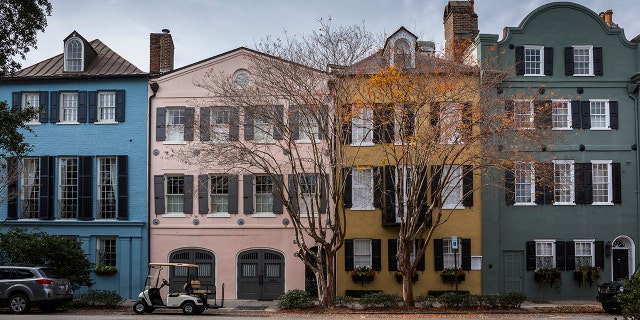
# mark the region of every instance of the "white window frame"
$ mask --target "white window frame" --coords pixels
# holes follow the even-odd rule
[[[372,256],[373,252],[371,239],[353,239],[353,263],[354,267],[361,266],[367,266],[372,267]]]
[[[229,129],[230,131],[231,111],[231,107],[212,107],[210,114],[210,141],[218,143],[225,143],[230,140]]]
[[[514,126],[518,129],[534,129],[534,120],[535,114],[534,105],[534,101],[530,99],[515,99],[514,102],[513,114]],[[524,111],[526,108],[526,104],[529,104],[529,112],[520,112],[521,110]]]
[[[98,157],[97,160],[98,167],[97,178],[97,193],[98,197],[97,202],[98,206],[97,210],[98,212],[97,219],[116,219],[117,215],[117,157]]]
[[[208,217],[231,217],[228,211],[229,203],[229,182],[230,176],[226,174],[210,174],[208,183],[209,211]]]
[[[64,71],[69,72],[80,72],[84,71],[84,46],[83,42],[80,38],[74,37],[67,40],[65,44],[64,59]]]
[[[590,115],[590,123],[591,125],[590,130],[611,130],[610,125],[610,114],[609,99],[589,99],[590,105],[589,109]],[[604,113],[598,113],[598,116],[604,117],[604,124],[600,126],[594,126],[595,121],[594,120],[594,112],[593,114],[594,107],[598,107],[596,104],[603,104],[604,109]],[[597,122],[602,122],[601,120]]]
[[[373,203],[373,168],[369,167],[354,167],[352,170],[352,205],[351,210],[375,210]]]
[[[572,116],[571,101],[566,99],[553,99],[552,102],[552,130],[572,130]]]
[[[526,45],[524,47],[524,76],[544,76],[544,46]],[[539,58],[539,61],[535,61],[531,58],[535,56]],[[534,55],[533,52],[529,53],[528,51],[537,51],[538,55]],[[537,73],[531,71],[535,70],[537,68]]]
[[[413,167],[407,166],[395,166],[395,185],[400,187],[401,195],[395,194],[395,207],[396,223],[401,223],[401,216],[399,215],[401,209],[403,212],[406,222],[407,212],[407,191],[411,185],[410,178],[411,180],[412,175],[411,171]],[[404,204],[402,209],[399,208],[400,201],[401,202]],[[401,175],[403,178],[401,184],[400,180]],[[400,197],[401,196],[403,201],[401,201]]]
[[[267,175],[254,175],[254,207],[255,213],[251,216],[256,217],[275,217],[275,214],[273,212],[273,188],[275,188],[274,181]],[[257,192],[261,189],[260,185],[264,185],[264,192]],[[271,209],[267,211],[263,210],[268,207],[270,205]],[[263,184],[260,180],[263,179],[262,178],[266,179]]]
[[[535,197],[535,192],[536,188],[535,181],[535,167],[533,162],[516,162],[514,165],[514,198],[515,202],[514,205],[525,206],[536,206]],[[525,180],[520,181],[520,177]],[[529,200],[527,201],[518,201],[520,200]],[[522,186],[522,189],[519,187]]]
[[[171,174],[165,176],[165,207],[166,213],[162,216],[167,217],[185,217],[184,212],[185,180],[185,176],[180,174]]]
[[[186,108],[182,107],[172,107],[166,109],[166,140],[163,142],[166,144],[185,144],[184,136],[185,132],[186,112]]]
[[[320,189],[319,176],[312,174],[300,174],[297,176],[298,180],[298,199],[297,199],[300,212],[300,216],[304,217],[308,217],[312,213],[319,214],[314,209],[317,208],[318,204],[316,199],[319,199],[318,195],[320,194]]]
[[[99,91],[97,94],[98,101],[97,116],[98,123],[117,123],[115,119],[116,110],[116,106],[115,102],[116,98],[116,91]]]
[[[411,241],[410,244],[409,253],[410,251],[410,263],[412,263],[415,261],[416,255],[416,241]],[[400,245],[401,239],[397,239],[396,244],[397,244],[397,248],[396,251],[399,252],[400,252]]]
[[[60,97],[60,113],[59,111],[60,118],[58,123],[63,124],[78,124],[78,92],[61,92]]]
[[[540,239],[538,240],[534,240],[535,244],[536,267],[535,269],[537,270],[541,268],[556,268],[556,256],[555,239]],[[544,257],[551,257],[551,264],[543,262]],[[548,252],[549,248],[551,252]]]
[[[310,109],[308,112],[305,108],[300,108],[298,115],[298,138],[295,142],[302,143],[310,143],[318,140],[320,129],[318,121],[316,121],[314,113]]]
[[[443,199],[442,206],[443,209],[464,209],[462,202],[464,196],[463,185],[463,167],[459,165],[445,165],[443,167],[441,179],[445,179],[445,176],[449,176],[449,179],[443,187],[441,198]]]
[[[40,94],[37,92],[26,92],[22,94],[22,104],[21,109],[23,110],[32,109],[39,110],[40,106],[40,102],[39,100]],[[33,118],[24,124],[32,125],[36,124],[41,124],[39,121],[39,115],[40,114],[36,113]]]
[[[593,50],[593,46],[589,45],[572,45],[573,50],[574,72],[573,76],[594,76],[594,71]],[[587,61],[577,61],[576,56],[577,53],[576,50],[587,50],[588,54]],[[579,63],[588,63],[587,69],[586,73],[576,73],[577,67]],[[584,68],[579,68],[582,69]]]
[[[96,265],[100,264],[105,265],[116,267],[118,258],[117,245],[117,239],[114,237],[98,237],[96,242],[97,246]]]
[[[264,118],[264,114],[253,118],[254,134],[254,142],[260,144],[264,144],[273,143],[274,139],[273,135],[274,127],[270,120]]]
[[[462,258],[462,245],[460,241],[458,241],[458,248],[456,252],[452,247],[451,238],[442,238],[443,254],[443,265],[444,269],[451,268],[460,267]],[[457,256],[454,258],[454,254]],[[457,265],[454,263],[457,262]]]
[[[66,157],[58,159],[59,176],[58,191],[58,207],[59,219],[77,219],[78,209],[78,196],[79,162],[77,157]],[[67,205],[71,206],[71,208],[67,210]]]
[[[574,239],[575,257],[575,266],[576,270],[583,266],[595,266],[595,239]],[[583,258],[588,257],[590,262],[588,264],[584,264],[580,261],[581,256]]]
[[[438,124],[440,132],[439,143],[444,144],[462,144],[460,128],[463,119],[462,112],[464,109],[464,104],[457,102],[446,102],[440,104]],[[515,105],[514,110],[515,112]]]
[[[352,110],[353,114],[352,121],[352,139],[351,146],[374,146],[373,137],[373,107],[362,107],[356,110]]]
[[[553,170],[554,200],[553,205],[575,205],[575,165],[574,160],[552,160],[554,166]],[[567,201],[559,201],[561,200],[569,200]]]
[[[22,168],[20,173],[21,181],[21,192],[20,196],[21,204],[21,210],[20,219],[39,219],[39,211],[40,203],[39,205],[40,191],[40,159],[36,157],[28,157],[22,159]]]
[[[591,160],[592,168],[592,183],[593,201],[592,205],[613,205],[613,196],[612,173],[612,160]],[[597,186],[605,186],[598,189],[603,190],[608,194],[606,195],[607,201],[596,201],[596,190]],[[596,175],[597,171],[601,171],[597,168],[601,168],[604,167],[606,176],[602,175]]]

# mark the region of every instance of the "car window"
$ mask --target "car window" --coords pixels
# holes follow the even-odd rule
[[[58,279],[63,277],[55,270],[56,269],[51,268],[42,268],[38,270],[47,278]]]
[[[34,276],[32,272],[30,270],[26,269],[14,269],[14,271],[12,275],[12,279],[25,279],[34,278]]]
[[[10,279],[11,275],[11,273],[12,269],[4,268],[0,268],[0,280],[5,280]]]

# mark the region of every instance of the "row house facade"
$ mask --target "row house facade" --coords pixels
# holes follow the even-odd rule
[[[92,289],[115,291],[125,298],[135,298],[142,288],[148,258],[147,199],[138,195],[147,194],[147,95],[148,75],[124,59],[99,40],[87,41],[75,30],[62,41],[63,53],[19,71],[13,76],[2,79],[0,83],[0,99],[8,101],[13,108],[40,108],[40,113],[26,124],[34,131],[25,133],[25,141],[33,145],[32,153],[23,158],[10,161],[9,170],[19,170],[19,179],[9,185],[8,192],[18,196],[0,204],[0,216],[6,226],[30,229],[37,228],[50,234],[78,237],[89,260],[97,265],[108,265],[116,267],[118,272],[113,275],[91,275],[95,284]]]
[[[578,4],[559,2],[544,5],[529,13],[517,27],[507,27],[500,42],[497,35],[481,34],[476,38],[477,61],[487,72],[499,65],[514,77],[488,93],[504,101],[504,112],[513,118],[517,130],[553,130],[557,137],[538,146],[524,146],[530,159],[513,163],[493,172],[487,180],[488,185],[504,187],[486,188],[482,194],[482,221],[483,257],[482,290],[484,294],[522,292],[530,299],[593,299],[594,289],[581,278],[581,271],[596,267],[600,271],[596,282],[630,277],[638,261],[637,243],[639,239],[638,206],[638,70],[638,43],[626,39],[623,29],[612,22],[612,11],[598,14]],[[541,272],[556,269],[553,281],[541,281]]]

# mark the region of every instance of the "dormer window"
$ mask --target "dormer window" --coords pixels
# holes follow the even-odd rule
[[[65,51],[64,53],[65,57],[64,70],[71,72],[78,72],[83,71],[83,45],[81,40],[77,38],[71,38],[66,42],[65,47]]]
[[[395,42],[394,62],[398,69],[403,69],[412,67],[411,60],[411,55],[410,46],[408,42],[404,39],[400,39]]]

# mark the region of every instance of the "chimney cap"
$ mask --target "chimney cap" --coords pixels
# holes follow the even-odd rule
[[[163,32],[161,33],[168,34],[170,33],[170,30],[168,29],[162,29],[161,31]]]

